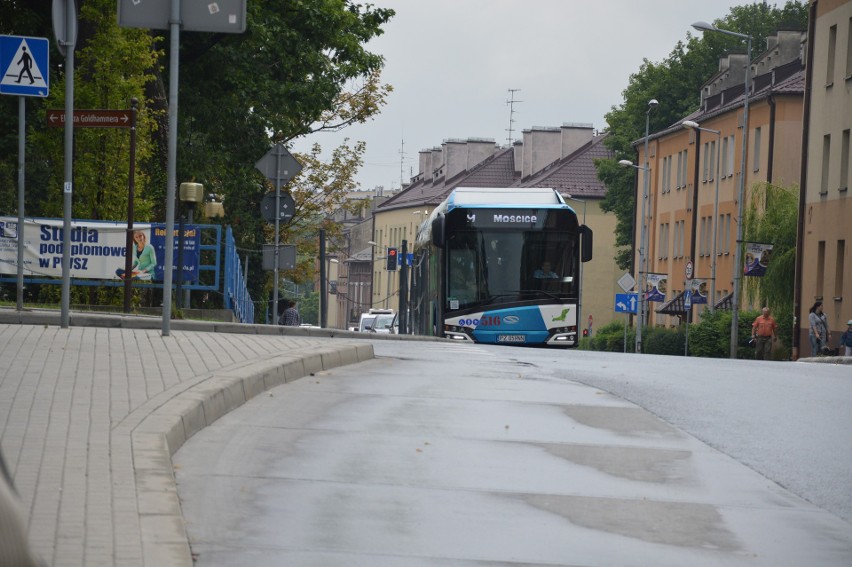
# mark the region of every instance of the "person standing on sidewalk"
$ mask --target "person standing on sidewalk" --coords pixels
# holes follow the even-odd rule
[[[758,360],[771,360],[774,343],[776,336],[777,324],[774,318],[770,314],[770,309],[767,307],[763,307],[762,314],[755,319],[752,326],[752,337],[756,340],[755,351],[755,358]]]
[[[816,301],[809,311],[809,337],[812,348],[811,356],[815,357],[822,354],[823,347],[827,347],[831,336],[828,326],[826,317],[823,311],[823,305],[822,301]]]

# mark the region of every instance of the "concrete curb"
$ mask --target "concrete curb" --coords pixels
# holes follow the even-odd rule
[[[251,324],[231,322],[189,320],[184,319],[172,319],[169,323],[170,330],[288,336],[323,338],[338,338],[380,340],[455,342],[450,339],[423,336],[357,332],[331,328],[309,327],[288,327],[277,325]],[[162,329],[162,318],[148,315],[142,315],[69,312],[69,327],[98,327],[148,329]],[[19,312],[14,308],[0,307],[0,323],[7,324],[38,325],[61,325],[61,313],[54,309],[25,309]]]
[[[256,362],[240,368],[217,372],[164,403],[146,416],[131,433],[132,455],[136,480],[136,488],[144,565],[192,567],[193,561],[179,501],[171,457],[191,436],[255,396],[275,387],[321,371],[370,359],[374,357],[373,346],[367,343],[340,347],[327,347],[300,354],[283,354],[272,359]]]

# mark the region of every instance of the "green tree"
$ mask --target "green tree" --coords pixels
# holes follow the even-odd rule
[[[792,326],[796,244],[799,193],[798,186],[783,187],[762,182],[752,187],[749,192],[749,202],[745,213],[744,236],[745,241],[773,244],[771,255],[764,277],[744,277],[744,288],[747,299],[751,304],[768,305],[779,322],[778,336],[785,345],[791,344],[793,330]],[[791,323],[782,325],[782,321]]]
[[[368,119],[379,112],[391,87],[381,83],[382,57],[367,50],[364,45],[379,34],[395,12],[350,0],[269,0],[247,3],[247,30],[240,35],[184,31],[180,37],[180,91],[178,104],[177,181],[197,181],[226,201],[224,222],[232,226],[241,253],[253,256],[252,266],[260,266],[260,249],[270,236],[270,227],[259,218],[261,199],[270,186],[254,166],[273,144],[321,130],[337,130]],[[136,215],[137,220],[165,221],[169,74],[169,33],[165,30],[143,30],[117,27],[115,0],[76,0],[80,18],[75,67],[75,104],[77,108],[128,108],[131,96],[140,99]],[[73,217],[96,219],[125,219],[128,151],[126,131],[75,130],[75,148]],[[60,130],[45,129],[45,108],[64,108],[63,59],[51,41],[51,97],[27,105],[27,216],[58,216],[62,210],[63,138]],[[349,189],[364,146],[344,144],[327,164],[305,155],[305,169],[293,188],[302,217],[291,224],[298,237],[322,224],[324,210],[340,200],[328,193]],[[0,97],[0,214],[16,214],[17,109],[12,97]],[[0,1],[0,33],[44,37],[51,37],[51,0]],[[269,286],[268,273],[253,269],[248,276],[252,297],[262,297]]]
[[[699,106],[701,85],[717,71],[719,58],[727,52],[744,51],[745,47],[740,39],[718,33],[706,33],[694,36],[688,31],[686,42],[679,42],[666,59],[658,63],[645,60],[637,73],[630,76],[628,85],[622,93],[623,101],[606,115],[608,136],[604,143],[614,152],[614,158],[597,161],[598,176],[607,186],[607,193],[601,205],[603,210],[616,214],[616,246],[631,246],[616,253],[616,261],[621,269],[630,269],[633,264],[633,243],[636,194],[636,169],[622,168],[616,164],[623,159],[635,161],[637,153],[634,146],[644,140],[646,117],[649,116],[649,132],[654,133],[679,122]],[[767,37],[779,29],[806,29],[808,14],[807,2],[788,1],[782,8],[756,3],[732,8],[728,15],[714,22],[718,27],[742,33],[750,33],[753,38],[753,55],[761,51]],[[660,104],[647,116],[648,102],[655,98]]]

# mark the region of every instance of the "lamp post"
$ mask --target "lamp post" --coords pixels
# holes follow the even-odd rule
[[[651,111],[659,105],[657,99],[651,99],[648,103],[648,109],[646,113],[646,123],[644,143],[644,166],[637,166],[628,160],[619,160],[619,165],[643,170],[643,194],[641,212],[640,247],[639,246],[640,258],[639,279],[640,289],[638,306],[639,310],[638,324],[636,333],[635,352],[642,353],[642,331],[645,321],[645,301],[644,297],[646,286],[646,258],[647,254],[646,245],[646,203],[648,199],[650,177],[649,152],[649,120]]]
[[[638,288],[638,302],[637,329],[635,343],[635,353],[641,353],[642,340],[641,331],[643,323],[644,306],[645,284],[644,272],[645,268],[644,242],[645,236],[645,209],[643,200],[640,236],[639,251],[640,258],[638,266],[637,282]],[[618,162],[621,167],[631,167],[643,172],[643,177],[648,178],[649,170],[647,167],[635,165],[632,161],[624,159]]]
[[[751,55],[752,35],[744,34],[718,28],[705,22],[697,22],[692,25],[696,30],[716,32],[744,39],[747,43],[747,56],[744,86],[743,131],[741,154],[741,169],[738,189],[737,238],[735,245],[735,255],[734,278],[730,348],[730,358],[737,358],[740,291],[740,287],[742,276],[742,267],[741,250],[743,234],[743,208],[748,137],[748,117],[751,76]]]
[[[714,220],[713,231],[713,240],[711,262],[711,299],[709,305],[710,312],[714,312],[716,297],[716,272],[717,250],[718,212],[718,206],[720,175],[721,131],[707,128],[700,127],[699,124],[693,121],[685,121],[681,124],[688,129],[713,133],[717,135],[716,161],[715,186],[715,193],[713,215]]]

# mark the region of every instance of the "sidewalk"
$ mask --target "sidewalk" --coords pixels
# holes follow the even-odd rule
[[[272,326],[186,321],[170,321],[170,336],[162,336],[161,318],[71,313],[70,328],[61,329],[59,312],[0,310],[0,445],[28,518],[29,541],[36,555],[49,566],[189,566],[193,565],[178,498],[170,456],[196,432],[239,405],[273,387],[319,371],[373,358],[373,347],[369,342],[329,338],[356,335],[328,329],[290,329]]]

